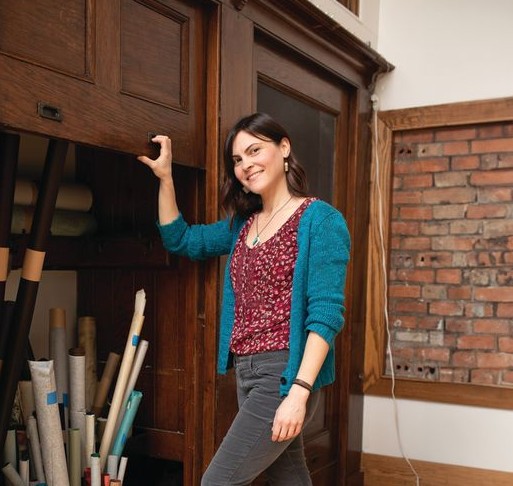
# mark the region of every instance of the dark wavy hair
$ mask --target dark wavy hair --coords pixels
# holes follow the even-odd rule
[[[292,144],[287,131],[269,115],[257,112],[241,119],[233,126],[226,138],[224,148],[224,165],[225,171],[224,180],[221,190],[221,203],[224,210],[233,217],[238,216],[245,218],[262,208],[262,201],[260,196],[251,192],[245,193],[242,189],[242,185],[234,174],[233,147],[234,140],[238,133],[243,131],[264,141],[270,141],[278,145],[285,137]],[[292,150],[286,159],[289,169],[286,175],[288,189],[291,195],[302,197],[308,195],[308,188],[306,174],[304,169],[297,160]]]

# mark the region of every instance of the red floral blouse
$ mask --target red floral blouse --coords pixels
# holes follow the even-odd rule
[[[238,237],[231,262],[230,273],[235,295],[235,319],[231,337],[230,350],[236,355],[246,355],[288,349],[289,345],[289,326],[293,272],[297,256],[297,232],[300,218],[303,212],[315,198],[307,198],[270,239],[251,249],[246,243],[247,236],[255,215],[249,218]]]

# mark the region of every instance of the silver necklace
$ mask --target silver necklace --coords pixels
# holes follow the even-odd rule
[[[258,218],[259,214],[257,213],[255,221],[256,225],[256,235],[252,242],[252,247],[254,247],[260,244],[261,243],[260,236],[267,227],[271,222],[276,215],[283,209],[286,207],[286,206],[291,200],[293,196],[290,196],[288,200],[273,213],[267,222],[261,230],[259,232],[258,225]]]

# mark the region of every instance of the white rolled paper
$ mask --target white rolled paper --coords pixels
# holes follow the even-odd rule
[[[20,476],[16,470],[11,463],[7,463],[2,469],[2,471],[5,477],[10,483],[11,486],[25,486],[25,484]]]
[[[33,384],[36,410],[40,432],[41,447],[47,486],[69,486],[69,481],[58,406],[53,361],[29,361],[29,365]]]
[[[115,388],[114,393],[100,447],[100,457],[102,470],[104,468],[110,451],[114,435],[114,431],[120,411],[138,343],[144,319],[144,310],[146,302],[145,293],[142,289],[136,293],[134,313],[127,339],[124,352],[118,377]]]
[[[119,463],[119,467],[117,475],[117,479],[121,481],[121,484],[123,484],[125,474],[127,465],[128,458],[125,456],[121,456],[120,459]]]
[[[123,411],[125,411],[127,406],[130,395],[133,391],[141,370],[148,348],[148,340],[141,340],[138,345],[132,367],[126,387],[125,393],[121,407],[121,413],[119,413],[113,437],[116,437],[124,415]]]
[[[3,454],[3,464],[10,463],[16,471],[18,467],[17,454],[17,448],[16,431],[13,427],[7,430],[6,437],[4,445]]]
[[[108,475],[109,473],[110,479],[117,479],[119,456],[113,455],[109,455],[108,458],[106,471]]]
[[[82,411],[86,411],[85,379],[85,366],[86,360],[84,350],[81,348],[73,348],[69,350],[69,379],[70,383],[69,398],[70,422],[70,428],[78,428],[77,424],[71,423],[71,412]]]
[[[101,486],[101,465],[100,458],[98,454],[93,454],[90,459],[91,465],[91,486]]]
[[[42,459],[41,450],[36,417],[32,416],[28,418],[27,425],[27,434],[29,441],[32,461],[38,482],[39,483],[46,483]]]
[[[19,474],[22,481],[25,486],[29,486],[30,477],[30,473],[29,460],[25,459],[19,461]]]
[[[61,308],[51,308],[49,311],[49,351],[50,359],[54,361],[54,368],[56,383],[58,403],[63,409],[63,414],[64,420],[63,429],[66,429],[68,425],[67,421],[68,415],[68,391],[69,387],[68,380],[69,376],[68,369],[68,352],[66,328],[66,316],[65,309]]]
[[[95,451],[95,433],[96,419],[94,413],[87,413],[85,417],[85,452],[86,462],[85,467],[91,467],[90,460],[91,456]]]

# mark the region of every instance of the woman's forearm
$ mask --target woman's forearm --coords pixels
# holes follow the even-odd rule
[[[174,185],[172,179],[160,179],[158,199],[158,205],[159,223],[162,225],[168,224],[178,218],[179,214],[179,210],[177,205]]]
[[[315,381],[325,360],[329,350],[329,344],[320,336],[314,332],[310,332],[308,336],[302,360],[296,378],[312,385]]]

